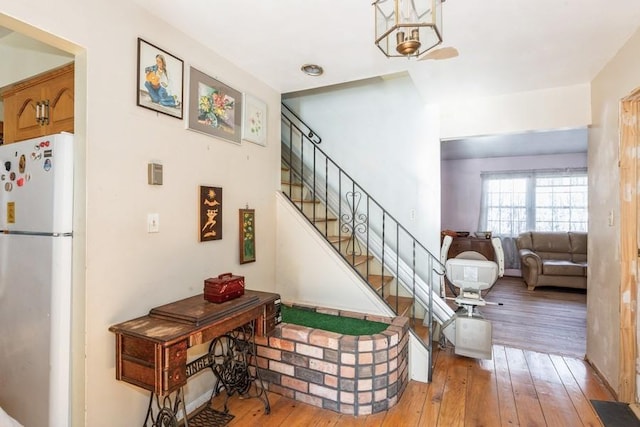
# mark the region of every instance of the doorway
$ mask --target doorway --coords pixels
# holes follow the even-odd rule
[[[442,203],[441,208],[442,228],[473,233],[481,228],[478,224],[481,210],[482,173],[517,172],[548,169],[586,169],[588,164],[587,150],[588,142],[588,129],[584,127],[543,132],[533,132],[475,137],[443,141],[441,145],[441,163]],[[522,282],[515,239],[505,239],[506,274],[490,292],[489,296],[503,300],[509,307],[504,306],[485,308],[486,316],[494,322],[504,321],[503,334],[497,329],[493,341],[499,340],[501,344],[533,350],[582,358],[586,352],[586,291],[549,287],[528,291],[526,285]],[[554,326],[560,324],[567,329],[563,333],[573,341],[570,348],[554,333]],[[558,307],[557,313],[562,313],[562,317],[551,320],[549,314],[554,311],[553,304],[563,305],[563,300],[572,307],[567,314]],[[545,304],[549,304],[549,309],[535,310]],[[526,340],[534,334],[537,339]],[[515,330],[521,331],[519,337]]]

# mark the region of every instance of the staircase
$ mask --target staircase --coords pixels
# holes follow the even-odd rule
[[[368,193],[318,147],[321,142],[320,136],[283,104],[282,111],[281,189],[283,193],[296,208],[350,266],[369,287],[395,314],[409,317],[412,332],[431,355],[433,334],[431,330],[434,322],[445,327],[454,314],[445,301],[439,297],[440,280],[445,267]]]
[[[352,231],[355,227],[347,222],[340,222],[337,215],[329,209],[324,202],[313,196],[312,190],[303,184],[300,177],[289,165],[287,161],[283,160],[281,170],[281,189],[288,198],[344,259],[387,304],[398,315],[409,317],[418,335],[424,342],[428,342],[428,328],[423,326],[424,312],[419,310],[414,310],[415,298],[400,287],[393,273],[383,267],[380,261],[371,254],[362,250],[363,243],[359,241]]]

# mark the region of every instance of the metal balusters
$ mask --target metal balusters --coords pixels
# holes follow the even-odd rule
[[[438,280],[433,277],[444,273],[444,268],[437,257],[432,254],[404,228],[401,224],[361,187],[317,145],[322,139],[283,104],[283,126],[289,126],[289,145],[281,151],[288,154],[288,159],[283,156],[283,161],[290,166],[290,181],[293,182],[293,171],[297,174],[303,187],[310,189],[313,196],[313,213],[306,218],[330,241],[328,220],[332,212],[336,212],[338,223],[336,228],[337,240],[333,245],[336,249],[366,282],[373,271],[368,260],[373,257],[379,262],[381,280],[380,295],[383,299],[388,290],[385,278],[395,277],[395,292],[397,297],[401,287],[409,291],[414,302],[419,302],[426,312],[426,324],[430,329],[433,321],[433,302],[430,291]],[[366,268],[358,269],[356,263],[357,256],[365,256]],[[325,227],[319,227],[316,215],[324,211]],[[300,133],[300,149],[294,147],[293,132]],[[324,210],[316,210],[315,205],[316,199],[325,204]],[[392,308],[397,314],[400,308],[398,297]],[[417,308],[414,303],[411,309],[412,317],[416,318]],[[324,186],[318,183],[319,179],[324,179]],[[430,343],[424,343],[431,351]],[[406,243],[401,235],[408,237]],[[391,235],[395,229],[395,240]],[[343,238],[347,246],[343,247]]]

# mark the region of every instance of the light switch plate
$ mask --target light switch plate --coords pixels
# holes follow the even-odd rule
[[[158,233],[159,231],[159,214],[157,213],[151,213],[149,214],[148,215],[148,233]]]

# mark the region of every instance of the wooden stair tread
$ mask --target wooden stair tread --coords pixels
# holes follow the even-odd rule
[[[397,315],[401,316],[406,314],[413,303],[413,299],[409,297],[400,297],[393,295],[389,295],[386,299],[387,303],[391,306],[393,310],[396,310],[396,302],[398,308]]]
[[[350,240],[350,236],[344,235],[340,236],[328,236],[326,237],[329,242],[333,244],[335,244],[341,242],[349,241]]]
[[[317,204],[321,203],[320,200],[310,200],[296,199],[292,198],[291,201],[295,203],[312,203]]]
[[[318,217],[314,218],[308,218],[313,222],[330,222],[337,221],[337,218],[329,218],[321,217]]]
[[[353,265],[354,266],[358,266],[365,263],[369,260],[373,259],[373,255],[368,257],[364,255],[355,256],[355,257],[348,255],[346,257],[347,261]]]
[[[294,186],[298,187],[302,187],[302,183],[294,183],[282,181],[281,184],[284,185]]]
[[[386,285],[393,281],[395,277],[388,275],[368,275],[368,281],[373,288],[377,290],[382,287],[383,283]]]
[[[411,328],[418,337],[421,338],[424,343],[427,344],[429,343],[429,328],[423,324],[423,319],[417,318],[413,318],[411,324]]]

